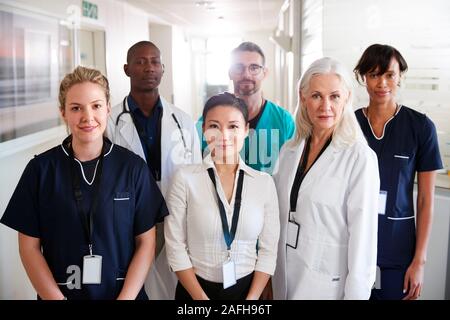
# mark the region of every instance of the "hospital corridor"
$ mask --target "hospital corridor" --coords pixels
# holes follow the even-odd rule
[[[450,300],[450,0],[0,0],[0,300],[72,299],[229,300],[327,300],[398,300],[403,299]]]

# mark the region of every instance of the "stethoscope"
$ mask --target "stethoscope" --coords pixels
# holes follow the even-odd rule
[[[192,153],[190,149],[188,148],[182,128],[176,116],[172,111],[171,114],[173,120],[174,120],[180,133],[183,144],[184,150],[184,158],[187,159],[191,157]],[[127,100],[128,96],[126,96],[123,100],[121,113],[117,116],[115,124],[116,128],[117,128],[120,119],[122,115],[127,114],[129,114],[132,120],[135,125],[136,126],[134,118],[131,113],[127,107]]]

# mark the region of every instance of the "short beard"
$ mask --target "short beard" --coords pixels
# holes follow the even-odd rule
[[[249,91],[243,91],[239,90],[238,93],[238,95],[242,97],[243,96],[249,96],[253,95],[256,91],[253,90]]]
[[[237,87],[237,92],[239,96],[250,96],[258,92],[259,88],[254,85],[253,89],[247,90],[241,90],[239,84]]]

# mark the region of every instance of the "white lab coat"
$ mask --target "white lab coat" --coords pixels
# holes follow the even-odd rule
[[[286,246],[288,218],[290,207],[290,194],[296,172],[304,147],[304,141],[297,145],[292,139],[282,149],[274,176],[279,198],[281,228],[277,264],[273,280],[274,299],[368,299],[375,280],[377,249],[377,237],[379,178],[377,157],[365,142],[357,142],[349,147],[339,147],[333,141],[311,168],[302,182],[297,200],[297,211],[291,215],[300,226],[297,249]]]
[[[202,163],[201,151],[198,137],[194,123],[189,115],[160,97],[163,108],[163,115],[161,121],[161,180],[158,184],[164,198],[177,167],[185,164]],[[123,101],[121,103],[113,107],[109,117],[106,132],[107,137],[114,143],[122,146],[132,151],[145,160],[145,154],[137,131],[131,118],[129,113],[122,114],[116,126],[116,119],[123,110]],[[157,258],[156,257],[145,283],[145,288],[150,300],[163,300],[174,299],[177,279],[174,273],[170,271],[166,255],[165,245]],[[180,131],[171,113],[175,115],[182,129],[188,150],[185,150]],[[127,111],[129,111],[128,103],[125,103]]]

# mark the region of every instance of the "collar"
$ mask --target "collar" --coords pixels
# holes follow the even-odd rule
[[[251,120],[249,120],[250,128],[255,129],[256,129],[261,118],[266,108],[267,100],[263,98],[263,101],[260,109],[256,117]]]
[[[239,155],[239,159],[238,170],[243,170],[244,172],[245,173],[250,176],[253,177],[255,176],[255,170],[246,165],[245,163]],[[203,166],[207,171],[209,168],[213,168],[216,173],[217,173],[214,163],[211,156],[211,153],[208,153],[203,160]]]
[[[144,115],[143,114],[139,107],[137,103],[130,94],[127,97],[127,101],[128,107],[130,111],[131,112],[135,114],[138,112],[142,115]],[[154,104],[154,112],[157,108],[158,111],[160,111],[164,108],[163,107],[160,95],[159,97],[158,95],[158,99],[155,105]]]
[[[372,126],[369,119],[367,112],[368,112],[368,107],[362,109],[362,112],[365,118],[374,138],[379,141],[383,139],[385,135],[386,131],[386,128],[389,122],[391,122],[397,115],[400,111],[402,107],[402,105],[401,104],[397,104],[396,107],[396,109],[394,113],[385,123],[383,127],[383,129],[381,137],[378,137],[373,130]]]
[[[70,151],[72,140],[72,134],[69,135],[69,136],[65,138],[61,144],[61,147],[63,151],[66,155],[68,158],[70,155]],[[104,141],[103,145],[103,149],[104,157],[108,156],[111,152],[113,148],[114,145],[107,137],[103,136],[103,141]]]

